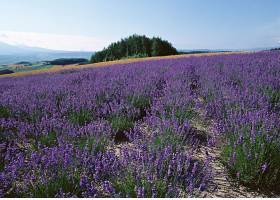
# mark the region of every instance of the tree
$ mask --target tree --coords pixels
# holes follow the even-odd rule
[[[96,52],[91,58],[91,63],[106,61],[116,60],[131,57],[137,57],[160,56],[177,54],[177,50],[167,41],[163,40],[159,37],[150,39],[144,35],[142,36],[134,34],[134,35],[128,37],[116,42],[112,43],[106,48],[105,47],[102,51]]]

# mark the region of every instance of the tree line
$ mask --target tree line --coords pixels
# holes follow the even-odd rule
[[[107,61],[117,60],[126,58],[139,57],[163,56],[170,55],[174,55],[178,54],[177,50],[173,47],[171,43],[158,37],[149,38],[144,35],[137,35],[135,34],[116,42],[112,43],[106,48],[101,51],[96,52],[91,58],[91,62],[93,63]]]
[[[47,61],[50,63],[48,64],[55,65],[62,65],[77,64],[87,64],[89,62],[88,59],[80,58],[58,58],[60,59],[56,59],[52,61]]]

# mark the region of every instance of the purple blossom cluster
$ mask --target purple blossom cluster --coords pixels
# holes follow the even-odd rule
[[[280,122],[280,54],[276,52],[261,52],[263,53],[226,55],[156,60],[92,69],[78,69],[38,75],[0,79],[0,197],[188,197],[197,195],[201,191],[206,190],[212,178],[211,157],[206,157],[203,161],[194,155],[195,150],[201,146],[216,145],[223,148],[222,158],[232,174],[238,174],[238,179],[245,183],[255,183],[267,185],[277,189],[275,182],[279,181],[280,142],[279,138]],[[198,116],[197,106],[206,110],[206,118],[217,121],[220,133],[226,145],[221,144],[206,133],[201,133],[193,127],[191,122]],[[203,99],[202,104],[197,104],[198,97]]]

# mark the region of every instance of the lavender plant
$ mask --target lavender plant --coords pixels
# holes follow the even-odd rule
[[[259,53],[182,58],[149,61],[92,69],[80,69],[69,71],[0,79],[0,197],[190,197],[198,195],[200,191],[207,190],[212,177],[210,156],[201,161],[194,156],[195,149],[208,144],[211,137],[205,133],[201,133],[193,127],[191,121],[196,120],[201,109],[206,111],[205,118],[217,121],[221,138],[213,144],[222,149],[221,158],[233,177],[242,183],[250,186],[272,190],[279,192],[280,169],[279,112],[280,66],[279,62],[280,56],[278,52],[261,52]]]

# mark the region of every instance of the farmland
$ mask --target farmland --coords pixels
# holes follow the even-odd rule
[[[0,78],[0,197],[218,197],[239,196],[231,191],[236,184],[243,187],[240,197],[249,196],[278,195],[280,189],[280,53],[276,51],[245,54],[223,54],[207,56],[147,59],[140,62],[115,63],[111,66],[96,68],[97,64],[86,65],[80,69],[74,67],[25,76]],[[229,185],[223,193],[218,179],[226,176],[235,184]]]
[[[65,65],[71,65],[69,64],[75,65],[79,65],[83,64],[88,63],[88,60],[83,58],[59,58],[61,59],[57,59],[50,61],[46,61],[34,62],[34,63],[23,61],[24,62],[19,62],[15,64],[12,64],[0,65],[0,75],[2,71],[3,76],[5,74],[4,71],[4,70],[8,70],[12,72],[13,73],[20,74],[24,74],[33,73],[33,71],[44,71],[49,70],[54,67],[60,67],[62,70]]]
[[[29,63],[28,61],[27,64],[14,64],[4,65],[0,65],[0,72],[4,70],[10,70],[14,73],[16,73],[29,72],[35,70],[44,70],[49,69],[53,67],[54,66],[43,62]]]

